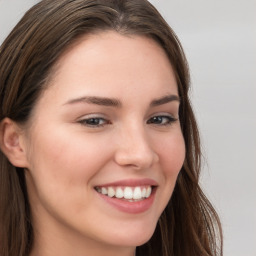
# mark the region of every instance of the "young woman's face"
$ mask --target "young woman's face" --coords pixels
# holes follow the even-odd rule
[[[43,93],[33,111],[28,130],[23,134],[27,157],[27,165],[26,178],[36,237],[36,241],[51,241],[53,248],[61,244],[66,253],[70,245],[74,249],[80,247],[74,242],[80,240],[82,246],[102,248],[113,246],[120,248],[131,248],[144,243],[152,236],[159,217],[166,206],[172,194],[178,174],[182,166],[185,155],[185,146],[178,118],[179,100],[177,86],[173,71],[165,52],[152,39],[136,36],[123,36],[113,32],[106,32],[84,38],[65,54],[59,61],[57,71],[48,88]]]

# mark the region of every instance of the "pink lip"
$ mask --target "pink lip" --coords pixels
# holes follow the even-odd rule
[[[128,186],[132,187],[139,186],[147,186],[145,185],[154,186],[158,186],[158,183],[152,179],[148,179],[149,178],[145,179],[133,179],[121,180],[109,183],[98,185],[95,187],[107,187],[114,186],[112,187],[121,186]]]
[[[116,198],[113,197],[113,198],[107,196],[96,192],[103,200],[117,209],[121,211],[126,213],[135,214],[142,213],[146,211],[150,208],[153,203],[155,198],[156,188],[154,188],[151,193],[150,197],[147,198],[140,201],[130,202],[129,201]]]
[[[123,212],[133,214],[137,214],[142,213],[148,210],[152,205],[154,201],[155,197],[156,191],[158,184],[157,182],[151,179],[130,179],[126,180],[123,180],[117,181],[110,183],[102,184],[95,187],[108,187],[113,186],[111,187],[122,186],[128,186],[132,187],[139,186],[152,186],[154,187],[151,194],[148,198],[139,201],[129,202],[128,200],[120,199],[113,197],[112,198],[97,192],[96,192],[103,200],[117,209]]]

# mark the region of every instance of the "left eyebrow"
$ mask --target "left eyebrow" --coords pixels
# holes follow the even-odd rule
[[[158,99],[153,100],[150,104],[151,107],[155,107],[161,105],[174,101],[176,101],[180,102],[180,100],[179,96],[175,95],[167,95]]]

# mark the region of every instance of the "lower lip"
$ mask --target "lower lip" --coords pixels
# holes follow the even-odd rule
[[[131,202],[124,200],[116,198],[112,198],[97,192],[96,193],[109,204],[121,211],[127,213],[133,214],[137,214],[142,213],[148,210],[152,205],[154,201],[156,188],[155,187],[152,191],[151,195],[147,198],[143,200],[139,201]]]

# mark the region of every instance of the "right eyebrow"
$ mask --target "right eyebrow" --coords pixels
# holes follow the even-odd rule
[[[104,106],[116,107],[120,108],[122,106],[122,102],[121,104],[120,100],[113,98],[100,97],[92,96],[86,96],[84,97],[83,97],[72,99],[66,102],[64,105],[69,104],[82,103],[86,103],[99,105]]]

